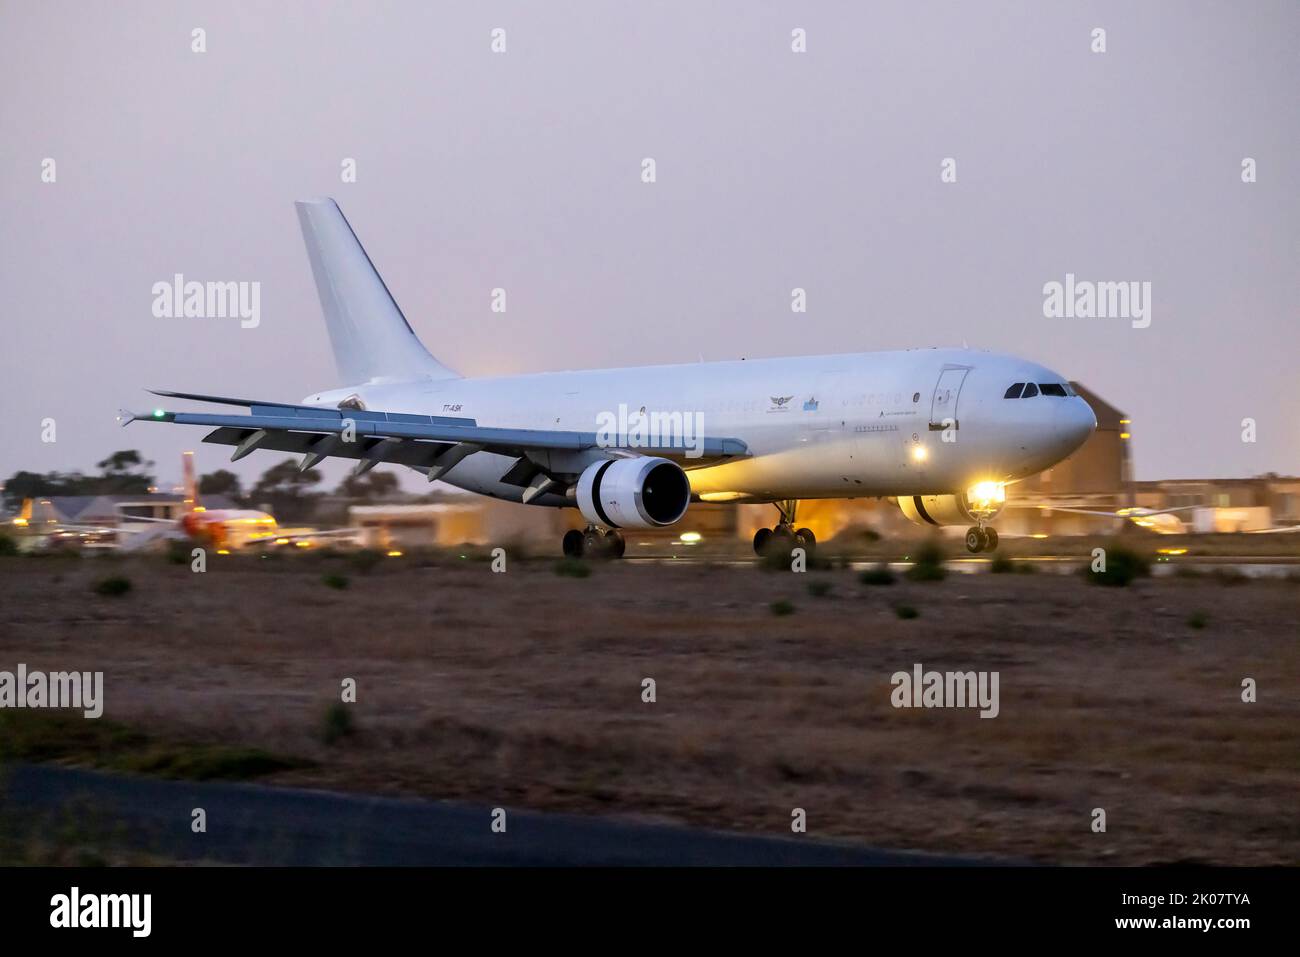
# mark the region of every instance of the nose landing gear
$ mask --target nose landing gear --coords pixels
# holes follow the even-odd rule
[[[990,552],[996,549],[999,541],[996,530],[991,527],[972,526],[966,533],[965,542],[967,550],[972,553],[986,551]]]
[[[808,528],[795,528],[798,500],[786,500],[774,503],[780,514],[781,519],[774,528],[761,528],[754,534],[753,545],[755,553],[761,557],[772,555],[789,555],[795,547],[804,548],[806,553],[811,556],[816,547],[816,539],[814,533]]]
[[[564,555],[573,558],[620,558],[624,556],[626,545],[625,540],[621,533],[616,530],[606,530],[594,525],[590,525],[584,530],[571,529],[563,535],[562,546]]]

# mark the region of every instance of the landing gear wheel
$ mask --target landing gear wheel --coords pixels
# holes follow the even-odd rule
[[[968,552],[977,553],[985,549],[987,542],[987,538],[983,530],[977,527],[971,527],[967,532],[965,538],[965,544]]]
[[[753,539],[753,546],[755,554],[761,557],[765,555],[767,546],[772,534],[772,530],[768,528],[760,528],[755,533]]]
[[[572,558],[581,558],[584,550],[584,533],[576,529],[571,529],[564,534],[562,541],[563,554],[567,557]]]
[[[798,547],[804,548],[806,552],[810,554],[816,550],[817,542],[814,534],[809,528],[799,528],[795,534],[795,542]]]
[[[991,527],[983,529],[986,541],[984,550],[990,552],[994,551],[997,548],[999,539],[996,530]]]
[[[606,545],[608,557],[617,559],[623,557],[626,547],[626,543],[622,534],[617,531],[609,531],[606,537]]]
[[[780,524],[772,530],[766,546],[766,555],[775,556],[782,558],[788,557],[796,543],[795,533],[788,525]]]
[[[583,534],[583,554],[589,558],[595,558],[602,557],[606,550],[606,532],[602,529],[593,527],[587,529]]]

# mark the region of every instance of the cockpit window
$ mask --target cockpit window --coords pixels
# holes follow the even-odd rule
[[[1022,382],[1020,383],[1016,383],[1009,387],[1005,393],[1004,398],[1009,399],[1019,398],[1022,390],[1025,384]]]
[[[1066,397],[1066,392],[1062,384],[1054,383],[1040,383],[1039,387],[1042,395],[1051,396]]]
[[[1039,391],[1036,385],[1031,382],[1026,385],[1022,398],[1029,398],[1039,396]]]

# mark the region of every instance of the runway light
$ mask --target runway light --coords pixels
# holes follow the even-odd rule
[[[305,548],[310,547],[312,543],[306,540],[295,541],[295,546],[301,548]]]
[[[1161,548],[1157,550],[1159,554],[1164,555],[1177,556],[1187,554],[1187,548]]]
[[[275,540],[275,544],[282,545],[289,544],[290,539],[282,537]]]
[[[689,531],[681,534],[680,539],[683,543],[690,544],[696,543],[702,540],[702,536],[701,533],[694,531]]]
[[[1049,537],[1046,533],[1036,533],[1030,536],[1035,539],[1045,539]]]
[[[402,557],[403,552],[399,550],[391,550],[387,552],[387,557]]]
[[[1123,440],[1127,440],[1131,438],[1131,434],[1128,432],[1121,432],[1119,437]]]
[[[12,523],[16,526],[28,526],[28,520],[24,518],[15,518]]]
[[[230,554],[229,550],[225,549],[218,549],[217,552],[218,555],[228,555]]]

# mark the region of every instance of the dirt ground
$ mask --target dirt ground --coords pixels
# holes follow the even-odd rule
[[[849,569],[796,574],[751,566],[594,564],[586,579],[558,575],[551,561],[515,562],[498,575],[482,561],[436,562],[394,557],[364,571],[345,558],[235,558],[197,574],[159,558],[0,558],[0,669],[104,670],[106,718],[182,739],[240,744],[313,760],[316,766],[274,774],[267,783],[469,800],[497,805],[621,815],[789,835],[792,809],[806,810],[809,836],[848,839],[888,848],[974,853],[1052,862],[1296,864],[1300,856],[1300,584],[1282,580],[1229,584],[1211,579],[1145,578],[1126,588],[1100,588],[1064,574],[951,575],[942,582],[867,586]],[[938,671],[998,671],[1001,714],[982,720],[976,710],[893,708],[890,677],[917,664]],[[323,730],[344,678],[356,679],[355,732],[327,746]],[[132,591],[118,598],[96,594],[92,585],[110,574],[129,577]],[[1258,702],[1242,703],[1240,685],[1247,676],[1258,683]],[[1092,832],[1094,807],[1106,810],[1106,833]],[[641,700],[645,677],[656,681],[656,702]],[[347,576],[347,588],[327,587],[328,574]],[[784,616],[770,607],[783,599],[795,606]],[[813,596],[814,581],[828,582],[829,594]]]

